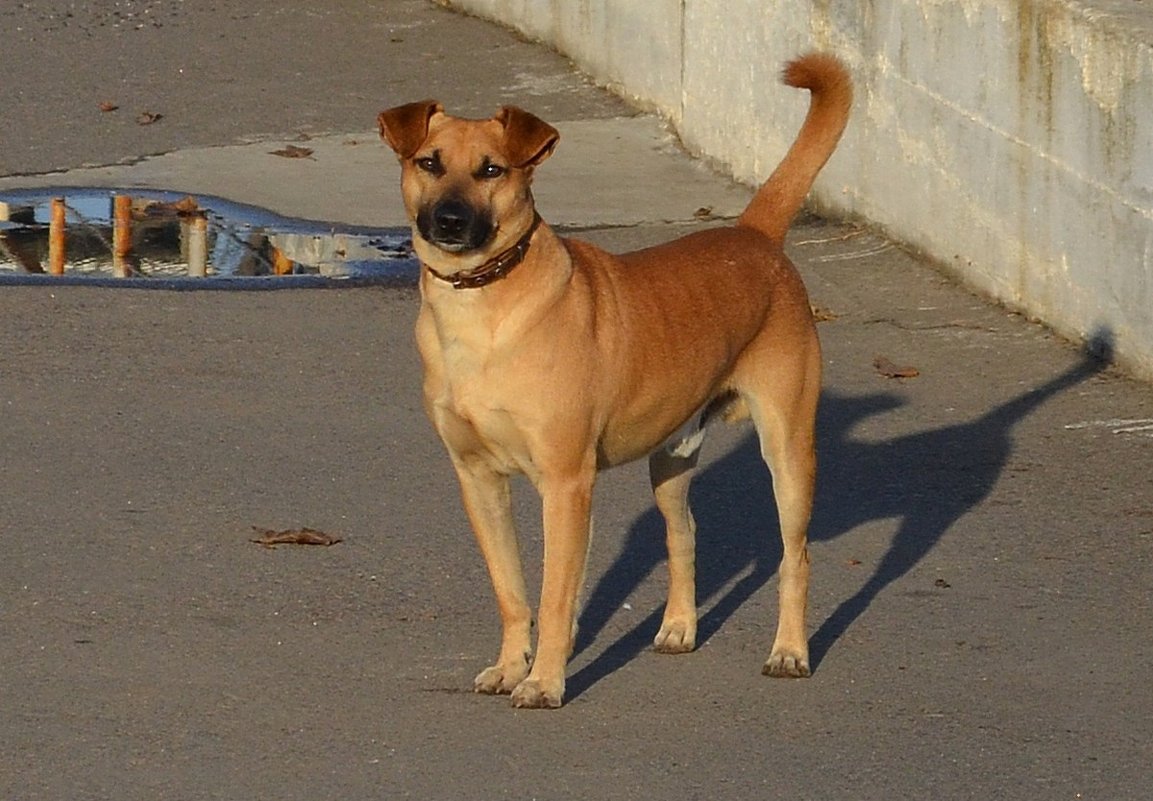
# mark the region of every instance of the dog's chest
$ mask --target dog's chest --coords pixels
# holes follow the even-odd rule
[[[495,402],[494,398],[465,391],[453,391],[441,394],[431,405],[434,424],[447,447],[458,456],[481,457],[500,472],[521,472],[531,475],[535,473],[534,462],[526,437],[515,412]]]
[[[491,350],[475,347],[475,343],[457,341],[426,343],[421,349],[425,364],[425,394],[432,420],[445,444],[457,455],[481,456],[503,472],[533,472],[533,462],[523,428],[523,413],[519,407],[523,398],[499,359]]]

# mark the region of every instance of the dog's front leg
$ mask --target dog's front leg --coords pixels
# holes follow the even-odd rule
[[[502,643],[497,663],[481,671],[474,680],[474,690],[480,693],[493,694],[510,693],[527,676],[531,659],[531,610],[527,602],[518,544],[511,512],[509,480],[507,476],[497,472],[482,462],[456,459],[455,463],[462,491],[464,504],[491,578],[502,622]]]
[[[589,548],[591,499],[595,470],[590,468],[576,475],[561,477],[543,477],[538,484],[543,500],[544,535],[544,565],[539,617],[539,629],[536,660],[528,677],[513,691],[512,701],[515,706],[529,708],[555,708],[561,706],[565,688],[565,669],[573,647],[576,629],[575,618]]]

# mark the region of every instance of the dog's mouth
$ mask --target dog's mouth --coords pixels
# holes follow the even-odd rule
[[[491,217],[460,200],[447,199],[422,208],[417,216],[416,223],[420,236],[435,247],[450,253],[463,253],[481,248],[490,241],[495,231]]]

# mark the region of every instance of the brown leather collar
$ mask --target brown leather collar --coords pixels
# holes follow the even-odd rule
[[[528,230],[513,246],[479,266],[470,270],[447,275],[438,272],[430,266],[424,265],[431,275],[450,284],[457,289],[481,288],[506,276],[518,265],[522,262],[529,248],[531,239],[542,221],[540,215],[534,212],[534,219]]]

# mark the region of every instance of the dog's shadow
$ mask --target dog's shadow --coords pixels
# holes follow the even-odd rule
[[[1069,370],[972,420],[879,442],[861,442],[850,433],[861,420],[896,408],[902,401],[887,392],[854,397],[824,392],[818,422],[819,479],[810,541],[830,541],[871,520],[899,519],[899,527],[875,571],[855,593],[841,602],[810,638],[810,662],[815,671],[826,654],[884,589],[910,571],[943,537],[955,521],[985,498],[996,484],[1012,452],[1014,426],[1046,400],[1089,378],[1108,364],[1110,338],[1100,334],[1083,360]],[[703,611],[698,626],[698,647],[715,634],[727,619],[774,575],[782,553],[769,479],[755,436],[751,432],[736,449],[695,476],[690,495],[698,525],[697,597]],[[639,584],[656,570],[665,570],[664,521],[654,506],[632,524],[619,557],[597,582],[581,615],[576,654],[588,649]],[[658,629],[664,609],[660,605],[568,679],[566,692],[572,699],[647,649]]]

